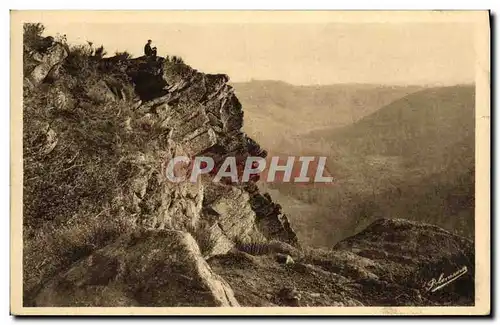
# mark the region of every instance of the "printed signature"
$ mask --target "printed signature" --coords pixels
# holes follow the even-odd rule
[[[450,275],[446,276],[445,277],[443,273],[442,272],[438,279],[433,278],[428,282],[426,283],[425,288],[426,286],[426,291],[434,292],[442,288],[451,283],[460,277],[468,272],[468,270],[466,266],[464,266],[458,270]]]

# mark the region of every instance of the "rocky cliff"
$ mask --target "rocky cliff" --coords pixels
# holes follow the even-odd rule
[[[211,156],[218,165],[228,156],[265,156],[267,152],[241,131],[244,119],[242,107],[235,95],[226,75],[201,73],[176,58],[130,58],[117,56],[108,58],[77,54],[66,45],[55,42],[41,53],[25,49],[24,120],[24,230],[24,292],[26,305],[41,306],[159,306],[376,305],[472,304],[473,298],[473,281],[474,253],[471,243],[436,227],[399,221],[378,221],[359,235],[341,242],[332,250],[313,250],[302,247],[287,218],[269,194],[260,192],[254,180],[244,183],[213,183],[210,175],[204,175],[199,182],[170,183],[165,174],[166,163],[175,156]],[[427,280],[466,265],[468,273],[459,280],[461,290],[449,291],[442,297],[423,292]]]

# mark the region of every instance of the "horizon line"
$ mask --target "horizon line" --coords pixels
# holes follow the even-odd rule
[[[231,75],[229,82],[231,84],[259,83],[272,82],[277,83],[281,83],[293,86],[302,87],[313,87],[336,86],[341,85],[364,86],[372,86],[395,87],[428,87],[426,88],[435,87],[442,87],[465,86],[475,86],[476,82],[474,81],[468,82],[446,83],[439,82],[429,83],[381,83],[359,82],[343,82],[331,83],[301,84],[293,83],[288,81],[275,79],[252,79],[248,80],[236,81],[231,80]]]

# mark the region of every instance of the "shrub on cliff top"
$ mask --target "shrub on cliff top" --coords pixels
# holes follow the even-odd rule
[[[115,54],[115,58],[117,58],[119,60],[127,60],[132,58],[133,57],[132,54],[131,54],[126,51],[120,52],[121,51],[116,51]]]
[[[23,74],[26,75],[36,66],[36,62],[31,59],[30,52],[34,51],[38,48],[41,41],[43,39],[42,34],[44,30],[44,26],[40,23],[25,23],[23,26]]]
[[[42,34],[45,29],[45,27],[40,23],[25,23],[23,26],[23,45],[31,50],[33,50],[37,49],[42,39]]]

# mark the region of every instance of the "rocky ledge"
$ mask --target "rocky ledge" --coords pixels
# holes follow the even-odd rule
[[[226,279],[233,289],[236,298],[242,306],[398,306],[474,305],[474,244],[467,239],[450,233],[436,226],[399,219],[381,219],[376,221],[360,233],[340,242],[332,250],[318,249],[281,249],[281,254],[290,254],[294,263],[280,263],[276,252],[253,255],[235,251],[223,256],[215,256],[208,261],[214,271]],[[454,274],[459,277],[447,283],[439,282],[439,278],[449,277]]]

